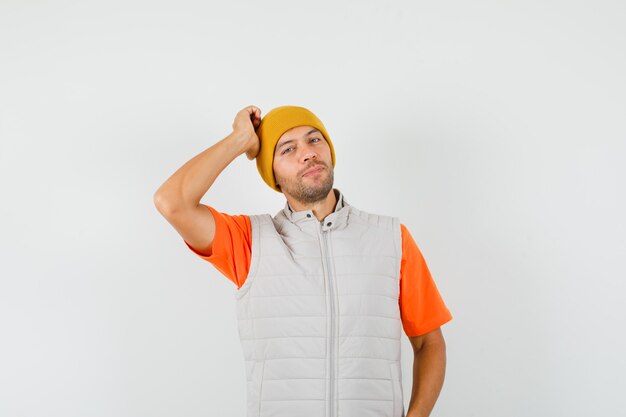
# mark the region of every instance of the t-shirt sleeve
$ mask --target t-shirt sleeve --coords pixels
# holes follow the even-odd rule
[[[210,255],[205,254],[193,248],[183,239],[184,242],[191,251],[201,258],[209,262],[225,276],[229,279],[239,288],[243,285],[248,274],[251,258],[251,227],[249,215],[232,215],[221,212],[206,204],[201,204],[208,208],[213,215],[216,226],[215,234]]]
[[[402,241],[402,254],[400,280],[400,308],[403,328],[408,337],[419,336],[434,330],[452,319],[452,315],[443,300],[432,277],[424,258],[416,243],[406,227],[401,223]]]

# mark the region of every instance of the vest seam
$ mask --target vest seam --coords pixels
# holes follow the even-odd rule
[[[262,400],[265,402],[278,402],[301,401],[327,401],[324,399],[307,398],[305,399],[271,399]],[[381,401],[390,402],[394,400],[386,399],[381,399],[361,398],[339,398],[338,401]]]
[[[246,320],[270,318],[284,318],[288,319],[294,317],[326,317],[326,315],[293,315],[289,316],[266,316],[250,318],[238,318],[238,320]],[[400,320],[400,318],[396,317],[383,316],[379,315],[375,315],[353,314],[342,314],[343,317],[373,317],[389,319]]]
[[[368,276],[373,275],[396,280],[396,281],[400,279],[396,276],[391,276],[386,274],[380,273],[361,273],[363,274],[355,273],[351,273],[348,272],[344,273],[337,274],[337,276],[349,276],[353,275],[364,276]],[[291,276],[296,276],[300,277],[303,274],[293,273],[288,273],[284,274],[271,274],[257,275],[260,276],[282,277]],[[314,274],[307,274],[303,276],[310,277],[314,277],[318,275]],[[393,258],[396,259],[398,258]]]
[[[290,359],[288,360],[297,359],[327,359],[327,356],[316,357],[318,356],[292,356],[288,357],[272,358],[267,358],[263,359],[264,362],[276,360],[283,360]],[[345,359],[370,359],[384,361],[389,363],[390,359],[378,357],[368,356],[341,356],[338,358]],[[247,362],[258,362],[254,359],[251,359]],[[399,359],[393,359],[393,361],[398,362],[401,360]]]
[[[299,335],[294,335],[296,336],[290,335],[292,336],[272,336],[264,337],[244,338],[240,338],[241,341],[254,340],[279,339],[306,338],[325,338],[326,336]],[[366,337],[373,338],[378,338],[389,339],[393,340],[398,341],[397,337],[384,336],[362,335],[348,335],[344,336],[340,335],[336,338],[368,338]]]
[[[400,298],[392,296],[383,294],[373,294],[364,293],[360,294],[339,294],[345,296],[375,296],[389,298],[393,300],[397,300]],[[324,296],[317,294],[287,294],[291,297],[324,297]],[[251,298],[259,298],[280,297],[284,297],[286,294],[282,294],[278,295],[255,295],[249,297]],[[259,276],[264,276],[263,274]]]
[[[324,377],[312,377],[310,378],[280,378],[264,379],[264,381],[269,381],[290,380],[296,380],[303,379],[307,380],[311,379],[318,380],[327,379]],[[388,381],[391,379],[389,378],[367,377],[339,377],[336,379],[347,379],[368,380],[381,380]],[[264,400],[267,401],[269,400]]]
[[[310,256],[300,255],[296,257],[293,257],[293,259],[318,259],[321,257],[319,256],[314,256],[316,255]],[[354,257],[352,258],[362,257],[362,255],[335,255],[334,258],[347,258]],[[394,255],[375,255],[375,257],[381,258],[385,258],[398,259],[398,256]],[[267,254],[269,255],[265,255],[265,257],[283,257],[283,254]],[[274,239],[269,240],[274,242]],[[394,243],[394,247],[396,246]]]
[[[390,402],[394,400],[386,399],[379,399],[361,398],[340,398],[339,401],[383,401]]]

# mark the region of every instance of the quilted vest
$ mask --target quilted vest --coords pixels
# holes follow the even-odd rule
[[[399,306],[399,286],[402,243],[399,218],[367,213],[350,205],[336,187],[337,204],[335,210],[319,222],[311,210],[293,211],[289,203],[273,217],[269,214],[250,215],[252,243],[250,270],[244,284],[236,293],[238,329],[245,362],[247,382],[247,417],[404,417],[401,364],[401,341],[402,327]]]

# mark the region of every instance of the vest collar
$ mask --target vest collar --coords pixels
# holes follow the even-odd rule
[[[322,223],[322,230],[333,229],[345,225],[347,217],[349,205],[342,192],[338,188],[333,188],[337,201],[334,211],[326,216],[320,223]],[[287,200],[283,209],[282,210],[286,218],[293,223],[296,223],[308,221],[318,221],[312,210],[294,211]]]

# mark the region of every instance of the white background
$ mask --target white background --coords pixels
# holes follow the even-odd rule
[[[307,1],[0,1],[0,417],[79,417],[244,416],[245,372],[236,325],[234,284],[191,251],[153,205],[153,192],[182,164],[230,133],[235,113],[251,103],[266,111],[283,104],[307,106],[324,121],[336,149],[335,185],[355,208],[399,217],[417,241],[454,319],[442,327],[447,344],[448,366],[444,385],[432,417],[614,416],[624,412],[625,337],[624,328],[626,133],[626,8],[623,1]],[[284,197],[263,184],[254,163],[242,155],[228,167],[201,201],[229,214],[275,213],[284,206]],[[402,340],[405,405],[410,397],[412,353],[407,337]]]

